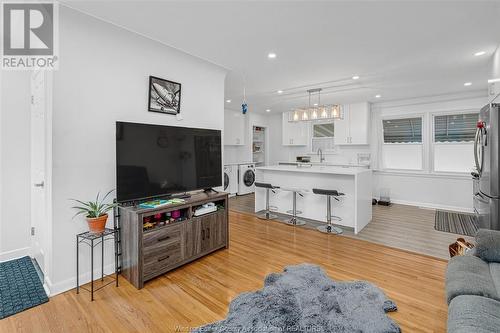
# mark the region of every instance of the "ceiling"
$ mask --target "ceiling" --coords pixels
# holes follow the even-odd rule
[[[500,3],[489,1],[278,1],[68,1],[69,6],[139,33],[228,69],[226,80],[225,97],[233,101],[225,105],[230,109],[239,109],[245,85],[250,112],[263,112],[268,108],[273,113],[308,104],[307,89],[322,87],[321,103],[343,103],[361,101],[383,101],[488,89],[486,80],[490,78],[492,55],[500,41]],[[268,59],[269,52],[277,53],[275,59]],[[477,51],[486,51],[483,56],[473,56]],[[353,80],[352,75],[359,75],[361,79]],[[464,82],[472,82],[471,86],[465,87]]]

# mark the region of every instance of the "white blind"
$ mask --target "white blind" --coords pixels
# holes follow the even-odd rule
[[[473,142],[474,140],[476,129],[476,125],[478,118],[478,113],[470,113],[466,114],[444,115],[434,116],[434,142]]]
[[[383,120],[383,127],[384,143],[422,143],[422,117],[416,117],[414,118],[407,118],[391,119]]]

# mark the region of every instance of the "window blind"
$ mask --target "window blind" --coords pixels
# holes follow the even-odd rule
[[[422,117],[416,117],[414,118],[407,118],[391,119],[383,120],[383,127],[384,143],[422,143]]]
[[[476,129],[476,125],[478,118],[478,113],[469,113],[467,114],[444,115],[434,116],[434,142],[473,142],[474,140]]]

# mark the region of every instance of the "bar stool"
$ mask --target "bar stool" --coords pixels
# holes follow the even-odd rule
[[[271,213],[271,208],[269,204],[269,191],[271,191],[276,194],[275,189],[279,189],[279,187],[277,186],[273,186],[272,184],[268,183],[255,182],[255,186],[261,188],[265,188],[266,190],[266,208],[264,213],[257,215],[258,218],[261,219],[269,220],[278,218],[278,216]]]
[[[323,233],[332,234],[340,234],[344,231],[341,228],[333,226],[332,222],[332,218],[337,221],[342,221],[342,218],[337,216],[332,215],[331,208],[331,197],[338,201],[341,201],[337,198],[340,196],[344,196],[344,193],[341,193],[336,190],[329,190],[313,188],[312,190],[314,194],[323,195],[327,195],[327,225],[319,226],[318,225],[317,230]]]
[[[306,224],[306,222],[297,218],[297,214],[302,214],[302,211],[297,210],[297,195],[303,197],[303,193],[305,190],[297,188],[281,188],[282,190],[287,191],[291,191],[293,194],[292,206],[292,210],[288,210],[287,212],[288,214],[292,214],[292,216],[289,220],[285,220],[281,221],[289,225],[298,226],[302,226]]]

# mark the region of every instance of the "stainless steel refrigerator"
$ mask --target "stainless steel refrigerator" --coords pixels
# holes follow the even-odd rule
[[[500,230],[500,174],[499,170],[500,152],[499,138],[500,124],[500,104],[488,104],[480,110],[474,145],[474,155],[478,178],[474,187],[474,206],[478,219],[480,227],[489,229]]]

